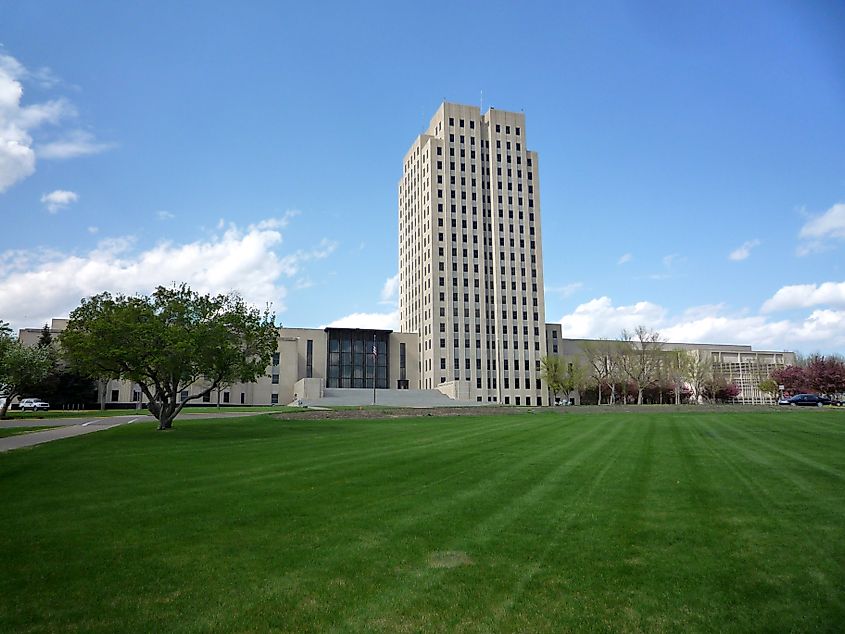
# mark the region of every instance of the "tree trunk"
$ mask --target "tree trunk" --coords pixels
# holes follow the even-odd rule
[[[0,420],[4,420],[7,418],[7,414],[8,410],[11,405],[11,401],[16,396],[13,394],[9,394],[6,398],[3,404],[0,408]]]
[[[170,403],[164,403],[166,404],[161,404],[157,407],[158,411],[156,417],[159,421],[158,430],[167,430],[172,429],[173,421],[176,415],[176,408]]]
[[[600,405],[602,404],[602,389],[601,382],[597,382],[597,393],[598,397],[597,404]]]
[[[99,399],[100,411],[105,411],[106,407],[106,395],[108,388],[109,384],[109,380],[98,380],[98,393]]]
[[[637,404],[642,406],[643,402],[643,390],[642,388],[638,388]]]

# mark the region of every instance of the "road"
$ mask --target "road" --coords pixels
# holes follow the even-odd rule
[[[107,417],[77,418],[31,419],[5,421],[0,422],[0,428],[33,427],[56,427],[45,431],[27,433],[14,436],[0,438],[0,453],[20,448],[33,446],[57,440],[78,436],[137,422],[150,422],[155,420],[151,415],[145,415],[134,414]],[[258,415],[265,412],[222,412],[218,413],[181,413],[177,420],[207,419],[220,418],[233,418]]]

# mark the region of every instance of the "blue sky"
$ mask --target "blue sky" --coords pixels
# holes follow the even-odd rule
[[[0,318],[22,327],[67,314],[82,297],[103,290],[134,293],[182,279],[205,291],[238,290],[253,302],[272,301],[283,325],[316,327],[332,323],[396,327],[397,187],[403,155],[444,99],[498,108],[525,111],[528,147],[539,152],[547,321],[563,321],[565,336],[611,336],[643,322],[671,339],[753,344],[762,347],[845,353],[845,4],[834,2],[685,3],[667,2],[538,3],[218,3],[0,2]]]

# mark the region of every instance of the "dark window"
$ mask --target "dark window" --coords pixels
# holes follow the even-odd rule
[[[328,373],[326,380],[327,387],[351,388],[372,388],[375,379],[376,388],[388,389],[388,372],[389,362],[388,342],[389,332],[377,331],[342,329],[329,329],[329,355],[327,367]],[[373,354],[374,345],[377,353]]]
[[[223,395],[223,402],[226,403],[230,403],[230,393],[228,392],[224,392]]]
[[[406,345],[403,341],[400,344],[400,380],[407,380],[406,371]]]
[[[277,405],[279,401],[279,397],[278,394],[272,394],[271,397],[271,404],[273,405]]]
[[[278,352],[274,352],[272,358],[272,365],[275,366],[279,366],[280,362],[280,353]]]
[[[115,389],[114,388],[111,392],[111,401],[116,403],[119,399],[119,390]]]
[[[313,378],[313,340],[308,339],[306,343],[306,378]]]

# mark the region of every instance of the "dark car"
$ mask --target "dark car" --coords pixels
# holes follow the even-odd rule
[[[821,407],[830,404],[831,400],[825,397],[813,394],[798,394],[786,400],[782,403],[794,406],[812,406]]]

